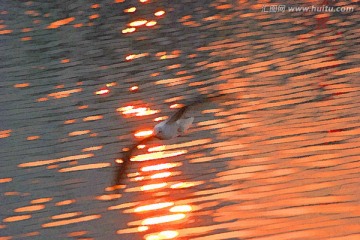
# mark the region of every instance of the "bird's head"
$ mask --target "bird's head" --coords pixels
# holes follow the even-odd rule
[[[154,130],[153,135],[158,138],[161,139],[163,139],[163,133],[164,135],[163,130],[163,125],[164,124],[161,123],[157,124],[154,128]]]

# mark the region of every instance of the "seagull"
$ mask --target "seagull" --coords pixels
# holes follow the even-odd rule
[[[120,183],[120,182],[128,167],[132,153],[138,146],[143,144],[151,140],[156,138],[162,140],[167,140],[175,138],[184,134],[190,127],[194,121],[194,117],[190,117],[186,116],[186,114],[190,108],[203,103],[210,101],[216,100],[226,95],[227,94],[220,94],[215,96],[201,96],[196,100],[182,107],[169,118],[159,123],[154,127],[153,134],[141,140],[130,147],[127,151],[123,153],[122,164],[117,166],[115,175],[114,184],[116,190]]]

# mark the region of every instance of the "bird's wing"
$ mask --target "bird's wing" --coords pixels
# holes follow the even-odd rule
[[[133,152],[137,147],[138,146],[147,142],[156,137],[154,136],[153,135],[143,139],[137,143],[132,146],[126,153],[125,151],[123,158],[122,157],[123,162],[122,164],[118,164],[115,169],[114,185],[120,185],[124,175],[126,174],[126,171],[130,162],[131,157]]]
[[[188,108],[197,104],[203,103],[209,101],[217,100],[224,96],[226,96],[226,94],[220,94],[213,96],[209,97],[205,96],[201,96],[194,101],[186,105],[181,108],[167,120],[167,123],[171,123],[175,122],[181,118],[182,118],[185,113],[188,109]]]

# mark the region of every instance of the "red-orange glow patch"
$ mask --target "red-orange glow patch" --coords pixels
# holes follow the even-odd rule
[[[48,202],[52,200],[54,198],[38,198],[40,199],[35,199],[30,202],[32,204],[38,204]]]
[[[28,83],[17,83],[19,84],[15,84],[14,87],[17,88],[24,88],[30,86],[30,84]]]
[[[76,122],[76,119],[72,119],[64,121],[64,124],[71,124]]]
[[[131,7],[129,8],[124,10],[124,12],[128,13],[132,13],[136,11],[136,7]]]
[[[67,235],[70,237],[77,237],[82,236],[88,233],[88,231],[79,231],[75,232],[72,232]]]
[[[79,24],[74,24],[73,27],[78,28],[82,27],[83,25],[83,23],[77,23]]]
[[[149,27],[154,26],[158,23],[157,22],[153,20],[152,20],[148,22],[147,21],[146,26],[148,26]]]
[[[145,3],[149,1],[147,0],[138,0],[142,3]]]
[[[52,97],[56,99],[68,97],[71,95],[69,94],[77,93],[82,91],[82,88],[76,88],[78,89],[73,89],[69,90],[61,91],[49,94],[47,95],[50,97]]]
[[[63,206],[72,204],[76,202],[76,200],[66,200],[58,202],[54,205],[57,206]]]
[[[107,82],[106,87],[113,87],[117,85],[117,83],[115,82],[110,82],[112,83],[108,83]]]
[[[0,132],[0,140],[2,138],[6,138],[12,135],[10,133],[13,131],[11,130],[3,130],[1,131]]]
[[[121,3],[125,1],[126,0],[114,0],[115,3]]]
[[[100,4],[94,4],[90,6],[92,7],[91,8],[95,9],[100,7]]]
[[[23,28],[21,31],[25,33],[28,32],[32,31],[32,28]]]
[[[96,219],[101,218],[101,215],[90,215],[88,216],[87,216],[76,218],[75,219],[63,220],[52,222],[47,223],[43,224],[42,225],[43,228],[54,227],[67,225],[77,223],[89,221]]]
[[[125,33],[123,34],[127,33],[131,33],[135,31],[137,29],[133,27],[129,28],[127,28],[122,30],[122,33]]]
[[[32,40],[32,37],[23,37],[22,36],[21,41],[25,41],[23,42],[28,41]]]
[[[55,89],[60,89],[65,87],[66,86],[62,84],[58,84],[60,85],[55,86]]]
[[[162,188],[168,185],[166,184],[168,183],[160,183],[156,184],[152,184],[141,186],[140,190],[141,189],[143,191],[147,191],[157,189]]]
[[[8,217],[4,219],[3,218],[3,222],[14,222],[26,220],[31,218],[31,215],[19,215],[21,216],[16,216]]]
[[[97,115],[95,116],[91,116],[83,118],[83,120],[84,122],[89,121],[94,121],[98,120],[103,119],[103,116],[101,115]]]
[[[19,196],[22,194],[19,192],[5,192],[4,195],[7,196]]]
[[[26,138],[28,139],[27,140],[29,141],[36,140],[40,138],[40,136],[30,136]]]
[[[43,98],[39,98],[35,101],[40,102],[42,102],[50,100],[49,99],[45,97],[41,97]]]
[[[150,178],[152,179],[165,178],[171,176],[171,172],[161,172],[163,173],[158,173],[151,176]]]
[[[137,86],[132,86],[129,90],[132,92],[134,92],[138,90],[140,88]]]
[[[176,151],[158,152],[150,153],[139,155],[136,156],[131,158],[131,161],[142,161],[153,160],[163,158],[172,157],[180,155],[187,153],[187,150],[178,150],[180,151]]]
[[[129,26],[134,27],[136,27],[144,25],[149,21],[145,20],[141,19],[143,20],[140,20],[134,21],[129,24]]]
[[[86,109],[90,106],[87,105],[83,105],[78,107],[79,110]]]
[[[111,91],[107,88],[103,88],[95,92],[96,95],[104,95],[109,93]]]
[[[153,130],[144,130],[140,131],[138,131],[133,135],[137,138],[142,138],[150,136],[153,134]]]
[[[51,219],[55,220],[68,218],[78,216],[82,214],[82,212],[69,212],[71,213],[66,213],[52,216]]]
[[[9,34],[13,32],[12,30],[6,29],[7,30],[2,30],[0,31],[0,35],[2,35]]]
[[[186,215],[182,213],[178,213],[180,214],[175,214],[162,216],[158,217],[148,218],[142,221],[142,225],[152,225],[159,224],[176,221],[183,219],[187,216]]]
[[[13,211],[15,212],[29,212],[41,210],[45,208],[45,205],[33,205],[31,206],[27,206],[18,208]]]
[[[161,10],[156,12],[155,11],[154,15],[159,17],[160,16],[164,15],[165,13],[165,11]]]
[[[70,61],[70,59],[63,59],[62,58],[61,63],[69,63]]]
[[[76,136],[83,135],[87,134],[91,132],[90,130],[83,130],[79,131],[74,131],[69,133],[68,135],[71,136]]]
[[[138,149],[142,149],[145,148],[146,145],[138,145],[137,147]]]
[[[179,235],[178,231],[168,230],[167,231],[163,231],[159,233],[146,235],[145,238],[145,240],[160,240],[173,239]]]
[[[75,18],[73,17],[69,17],[71,18],[68,18],[56,21],[52,23],[48,26],[47,25],[47,29],[54,29],[59,27],[63,25],[65,25],[75,20]]]
[[[152,171],[156,171],[161,170],[168,169],[180,166],[183,164],[181,163],[165,163],[163,164],[159,164],[145,167],[141,168],[141,171],[146,172]]]
[[[67,172],[78,171],[87,170],[103,168],[107,167],[111,165],[110,163],[95,163],[93,164],[86,164],[73,167],[65,168],[59,170],[59,172]]]
[[[192,207],[189,205],[178,205],[180,206],[175,206],[170,209],[169,211],[172,212],[188,212],[192,211]]]
[[[157,146],[149,148],[148,151],[149,152],[154,152],[163,151],[167,148],[166,147],[165,145],[160,145],[162,146]]]
[[[88,154],[83,154],[70,156],[56,159],[46,160],[37,161],[33,162],[23,163],[18,165],[18,167],[23,167],[21,168],[28,167],[34,167],[46,165],[52,164],[60,162],[72,161],[82,159],[89,158],[94,156],[94,154],[90,153]]]
[[[175,204],[172,202],[165,202],[163,203],[159,203],[147,205],[141,206],[134,209],[134,212],[143,212],[147,211],[156,210],[172,206]]]
[[[95,198],[98,200],[105,201],[109,201],[115,199],[117,199],[121,197],[121,194],[104,194],[106,195],[102,195]]]
[[[1,178],[0,181],[0,183],[7,183],[12,181],[12,178]]]
[[[94,14],[90,16],[89,15],[89,19],[95,19],[100,17],[100,15],[98,14]]]

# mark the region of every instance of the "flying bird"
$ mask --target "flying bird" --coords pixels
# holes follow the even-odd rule
[[[187,113],[191,107],[210,101],[218,100],[220,98],[227,95],[225,94],[220,94],[215,96],[201,96],[196,100],[182,107],[169,118],[157,124],[154,128],[153,134],[141,140],[130,147],[127,151],[123,153],[122,164],[117,165],[115,174],[114,185],[116,186],[120,185],[120,182],[128,167],[132,153],[138,146],[143,144],[155,138],[162,140],[166,140],[175,138],[185,133],[190,127],[194,120],[194,117],[187,116]]]

